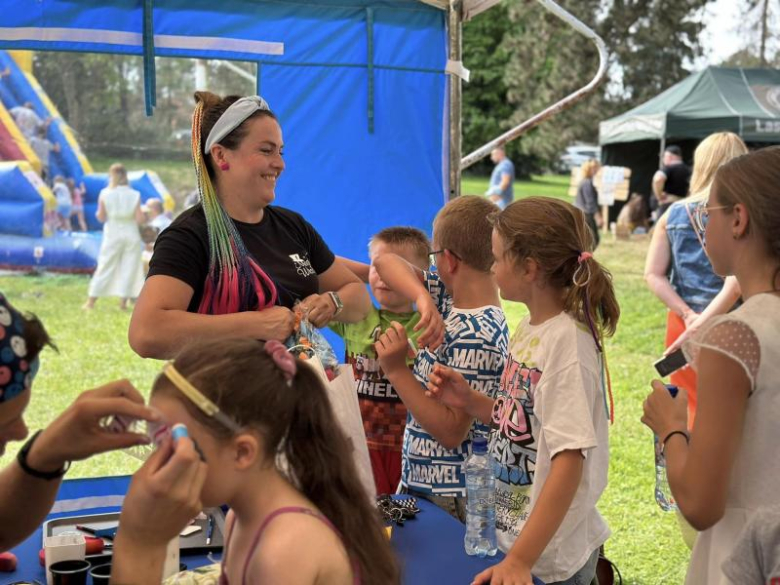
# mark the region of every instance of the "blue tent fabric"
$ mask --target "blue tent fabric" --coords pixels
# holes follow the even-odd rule
[[[319,230],[335,253],[366,261],[368,238],[384,226],[411,225],[429,232],[435,214],[447,198],[445,122],[447,41],[445,11],[413,0],[327,0],[315,2],[284,0],[154,0],[153,7],[153,41],[155,55],[256,61],[260,64],[262,93],[278,116],[284,133],[287,168],[277,186],[277,203],[300,212]],[[89,0],[6,0],[7,7],[0,16],[0,48],[105,52],[144,55],[144,0],[108,0],[99,4]]]

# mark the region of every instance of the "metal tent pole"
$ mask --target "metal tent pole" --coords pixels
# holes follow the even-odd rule
[[[605,77],[608,63],[607,59],[608,53],[604,41],[592,30],[567,11],[551,0],[536,0],[540,5],[573,28],[578,32],[593,42],[599,53],[599,68],[593,79],[586,85],[554,104],[469,154],[460,161],[460,168],[458,172],[470,166],[487,155],[495,148],[499,147],[516,138],[550,117],[570,107],[594,91]]]
[[[448,199],[452,200],[460,195],[461,183],[462,124],[461,118],[462,112],[462,85],[461,78],[456,75],[449,75],[449,188]],[[455,62],[462,62],[462,28],[463,4],[461,0],[452,0],[448,9],[448,60]]]

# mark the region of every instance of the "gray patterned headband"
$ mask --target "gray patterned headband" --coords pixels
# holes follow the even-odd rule
[[[271,111],[267,102],[261,96],[249,96],[241,98],[232,104],[221,116],[210,131],[204,146],[204,154],[209,154],[211,147],[223,139],[246,120],[250,116],[255,112],[259,110]]]

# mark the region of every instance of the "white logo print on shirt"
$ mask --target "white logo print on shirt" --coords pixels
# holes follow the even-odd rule
[[[308,258],[303,258],[298,254],[291,254],[289,256],[295,264],[296,271],[300,276],[304,277],[308,277],[316,274],[315,270],[312,267]]]

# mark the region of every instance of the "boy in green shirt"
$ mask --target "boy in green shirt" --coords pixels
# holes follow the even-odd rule
[[[369,254],[371,266],[341,258],[363,281],[368,283],[380,309],[374,307],[363,321],[351,324],[332,321],[329,327],[345,341],[346,362],[351,364],[355,377],[359,401],[377,493],[394,493],[400,480],[401,468],[401,452],[407,415],[407,409],[380,368],[374,345],[379,336],[394,320],[403,325],[410,339],[415,340],[420,332],[413,330],[420,318],[409,301],[391,289],[381,280],[373,266],[375,259],[382,254],[394,253],[422,270],[427,270],[430,246],[427,236],[419,229],[408,227],[391,227],[378,232],[369,242]],[[411,368],[414,359],[407,361]]]

